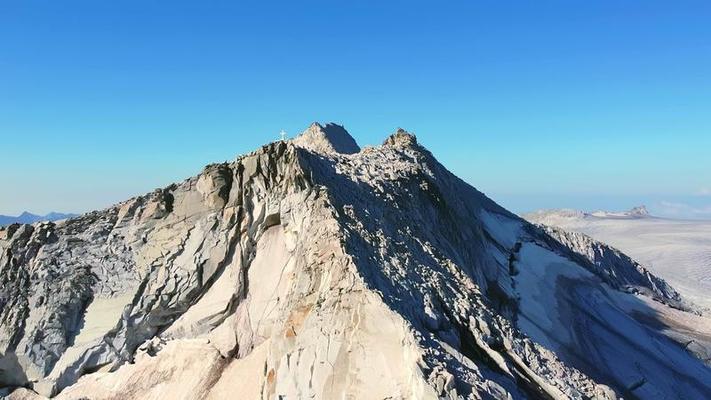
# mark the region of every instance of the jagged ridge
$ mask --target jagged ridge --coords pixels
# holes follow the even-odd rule
[[[644,398],[662,394],[692,397],[708,393],[709,369],[662,333],[648,309],[624,291],[631,285],[648,288],[661,300],[677,300],[674,292],[638,270],[617,275],[620,264],[609,264],[610,257],[582,259],[586,252],[516,217],[447,171],[407,131],[399,130],[381,146],[363,149],[338,146],[321,125],[314,125],[292,143],[272,143],[231,163],[209,165],[199,176],[109,208],[61,223],[14,227],[3,232],[0,278],[3,284],[0,338],[5,384],[27,385],[44,394],[72,398],[91,393],[94,398],[170,397],[219,398],[239,392],[246,398],[294,397],[495,398],[614,398],[614,391]],[[575,332],[583,326],[594,326],[594,335],[585,341]],[[649,359],[662,345],[672,361]],[[688,383],[682,390],[671,385],[665,375]],[[619,335],[623,338],[615,349],[601,344]],[[565,311],[574,306],[580,316],[566,320]],[[542,316],[537,308],[551,306],[553,300],[560,304]],[[626,359],[612,359],[614,352],[631,352]],[[684,373],[674,370],[681,364],[688,366]],[[598,362],[585,361],[585,351]],[[339,143],[348,142],[339,129]],[[581,300],[591,295],[596,304]],[[608,371],[614,363],[620,373]]]

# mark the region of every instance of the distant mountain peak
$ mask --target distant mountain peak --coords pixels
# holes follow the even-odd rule
[[[532,222],[550,225],[556,225],[556,221],[563,220],[580,220],[592,218],[627,219],[653,218],[646,207],[647,206],[641,205],[626,211],[617,212],[613,211],[599,210],[591,212],[587,212],[571,209],[551,209],[539,210],[523,214],[522,217]]]
[[[641,206],[634,207],[627,212],[629,215],[634,216],[638,216],[643,217],[650,216],[650,214],[648,210],[645,205],[639,205]]]
[[[645,205],[642,205],[631,208],[629,211],[615,212],[601,210],[597,211],[585,215],[590,215],[595,217],[606,218],[644,218],[651,217],[651,216]]]
[[[0,215],[0,227],[8,225],[15,223],[26,224],[32,224],[36,222],[45,221],[54,221],[73,217],[78,215],[75,214],[51,212],[43,216],[43,215],[34,214],[27,211],[23,211],[20,215],[16,216],[12,216]]]

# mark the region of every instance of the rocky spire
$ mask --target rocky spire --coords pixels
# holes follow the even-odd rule
[[[356,142],[344,128],[343,126],[333,123],[329,123],[324,126],[317,122],[314,122],[302,133],[292,141],[296,145],[320,153],[329,153],[352,154],[360,152],[360,148]]]
[[[399,147],[410,147],[417,144],[417,140],[415,135],[399,127],[396,132],[391,135],[384,141],[384,145]]]
[[[650,216],[649,212],[644,204],[639,206],[634,207],[628,211],[629,216],[640,217],[646,217]]]

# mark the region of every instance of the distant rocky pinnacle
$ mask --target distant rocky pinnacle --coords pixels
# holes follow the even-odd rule
[[[643,205],[632,208],[628,213],[629,215],[643,217],[649,216],[650,214],[646,207],[646,206]]]
[[[411,134],[399,129],[379,146],[361,149],[342,126],[315,123],[294,140],[270,143],[231,162],[208,165],[199,175],[107,208],[62,221],[12,225],[0,231],[0,388],[0,396],[16,399],[337,399],[524,399],[711,398],[711,371],[707,365],[710,332],[696,332],[688,325],[697,318],[674,289],[622,253],[584,236],[531,224],[512,214],[445,169]]]

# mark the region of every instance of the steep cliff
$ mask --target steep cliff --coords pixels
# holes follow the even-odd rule
[[[683,311],[680,295],[658,278],[615,262],[619,255],[592,258],[560,236],[526,223],[447,171],[412,135],[400,129],[380,146],[361,149],[341,126],[314,124],[293,141],[271,143],[232,162],[207,166],[198,176],[106,209],[56,223],[11,226],[0,232],[0,384],[13,399],[47,396],[100,399],[305,398],[589,398],[612,399],[619,395],[642,398],[702,398],[711,394],[711,371],[684,342],[700,316]]]

